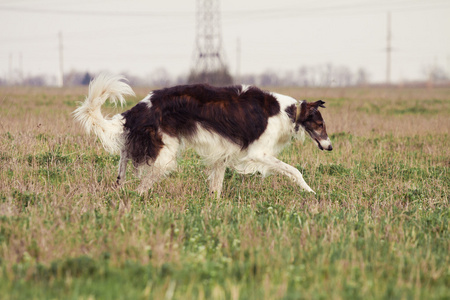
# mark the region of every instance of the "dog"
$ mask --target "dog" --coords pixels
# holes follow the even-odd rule
[[[274,172],[280,173],[290,178],[304,190],[315,193],[305,181],[300,171],[276,158],[277,154],[290,142],[292,137],[304,139],[305,131],[316,142],[319,150],[333,150],[319,107],[325,108],[323,100],[314,102],[298,101],[288,96],[264,91],[256,87],[239,85],[226,87],[215,87],[204,84],[184,85],[155,90],[129,110],[109,118],[102,116],[101,107],[108,98],[114,104],[125,104],[124,95],[135,96],[134,92],[121,76],[101,74],[90,83],[88,96],[73,113],[74,117],[88,133],[94,132],[107,152],[121,154],[116,185],[121,185],[125,177],[127,164],[130,159],[136,169],[141,175],[141,182],[137,189],[140,194],[144,193],[177,167],[177,153],[184,147],[193,148],[201,157],[209,170],[209,192],[220,197],[225,173],[227,167],[244,174],[259,172],[264,176]]]

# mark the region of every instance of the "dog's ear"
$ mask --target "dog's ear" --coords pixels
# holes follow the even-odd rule
[[[310,113],[309,110],[306,100],[303,100],[298,107],[297,115],[296,118],[296,122],[301,122],[305,121],[309,114]]]
[[[298,110],[296,118],[296,122],[302,122],[304,121],[320,107],[325,108],[324,103],[325,105],[325,102],[321,100],[311,103],[309,103],[305,100],[303,100],[298,108]]]
[[[314,107],[318,108],[319,107],[325,108],[324,103],[325,105],[325,102],[321,100],[317,100],[319,101],[314,102]]]

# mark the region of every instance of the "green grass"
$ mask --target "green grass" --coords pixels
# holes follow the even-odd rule
[[[303,144],[295,140],[278,157],[299,169],[317,194],[306,193],[282,176],[275,175],[265,178],[256,175],[244,176],[227,169],[222,199],[208,197],[207,176],[197,154],[187,150],[180,157],[178,170],[141,197],[134,191],[139,182],[129,166],[124,189],[113,189],[119,157],[105,152],[96,138],[87,136],[72,122],[70,113],[86,91],[74,90],[2,89],[0,117],[0,299],[342,299],[446,299],[450,297],[449,166],[450,90],[425,90],[330,89],[320,90],[292,89],[284,92],[298,98],[324,99],[328,108],[323,111],[334,150],[322,153],[309,139]],[[108,107],[111,112],[121,110]]]

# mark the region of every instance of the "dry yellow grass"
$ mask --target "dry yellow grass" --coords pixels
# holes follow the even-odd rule
[[[264,179],[227,172],[222,200],[208,198],[205,172],[197,156],[191,151],[182,154],[179,171],[159,184],[147,195],[141,197],[134,192],[139,181],[129,171],[124,189],[112,189],[119,157],[108,155],[94,137],[85,135],[71,117],[77,101],[83,101],[87,88],[0,88],[0,293],[7,298],[149,298],[160,299],[171,295],[176,299],[191,298],[244,299],[309,298],[448,298],[449,233],[450,89],[384,89],[379,88],[313,89],[285,88],[275,90],[300,99],[325,100],[327,108],[322,110],[335,149],[330,153],[321,152],[308,140],[303,144],[295,142],[281,153],[280,158],[303,171],[306,180],[319,194],[313,195],[303,192],[284,177],[274,176]],[[148,90],[137,88],[137,99],[129,99],[130,106],[145,96]],[[123,109],[106,108],[112,114]]]

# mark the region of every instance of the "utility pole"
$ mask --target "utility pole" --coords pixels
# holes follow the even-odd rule
[[[62,32],[59,32],[59,57],[60,75],[60,79],[59,86],[62,87],[64,86],[64,77],[63,60],[63,39]]]
[[[392,51],[391,42],[391,14],[392,13],[388,12],[387,17],[387,37],[386,56],[386,84],[389,85],[390,85],[391,81],[391,49]]]
[[[224,56],[222,48],[222,39],[220,21],[220,17],[219,0],[197,0],[196,41],[196,47],[194,57],[194,65],[188,80],[191,83],[200,82],[214,84],[229,84],[233,81],[224,61]]]
[[[19,78],[20,84],[23,84],[23,78],[24,80],[23,72],[24,74],[23,69],[23,57],[22,52],[20,52],[19,57]]]
[[[240,83],[240,71],[241,53],[241,43],[240,38],[237,38],[236,58],[236,72],[235,79],[236,83]]]
[[[450,54],[448,55],[447,56],[447,65],[448,63],[447,69],[448,67],[447,74],[447,80],[450,81]]]
[[[9,85],[12,85],[13,81],[13,70],[12,72],[13,56],[11,52],[9,55],[9,77],[8,75],[9,79]]]

